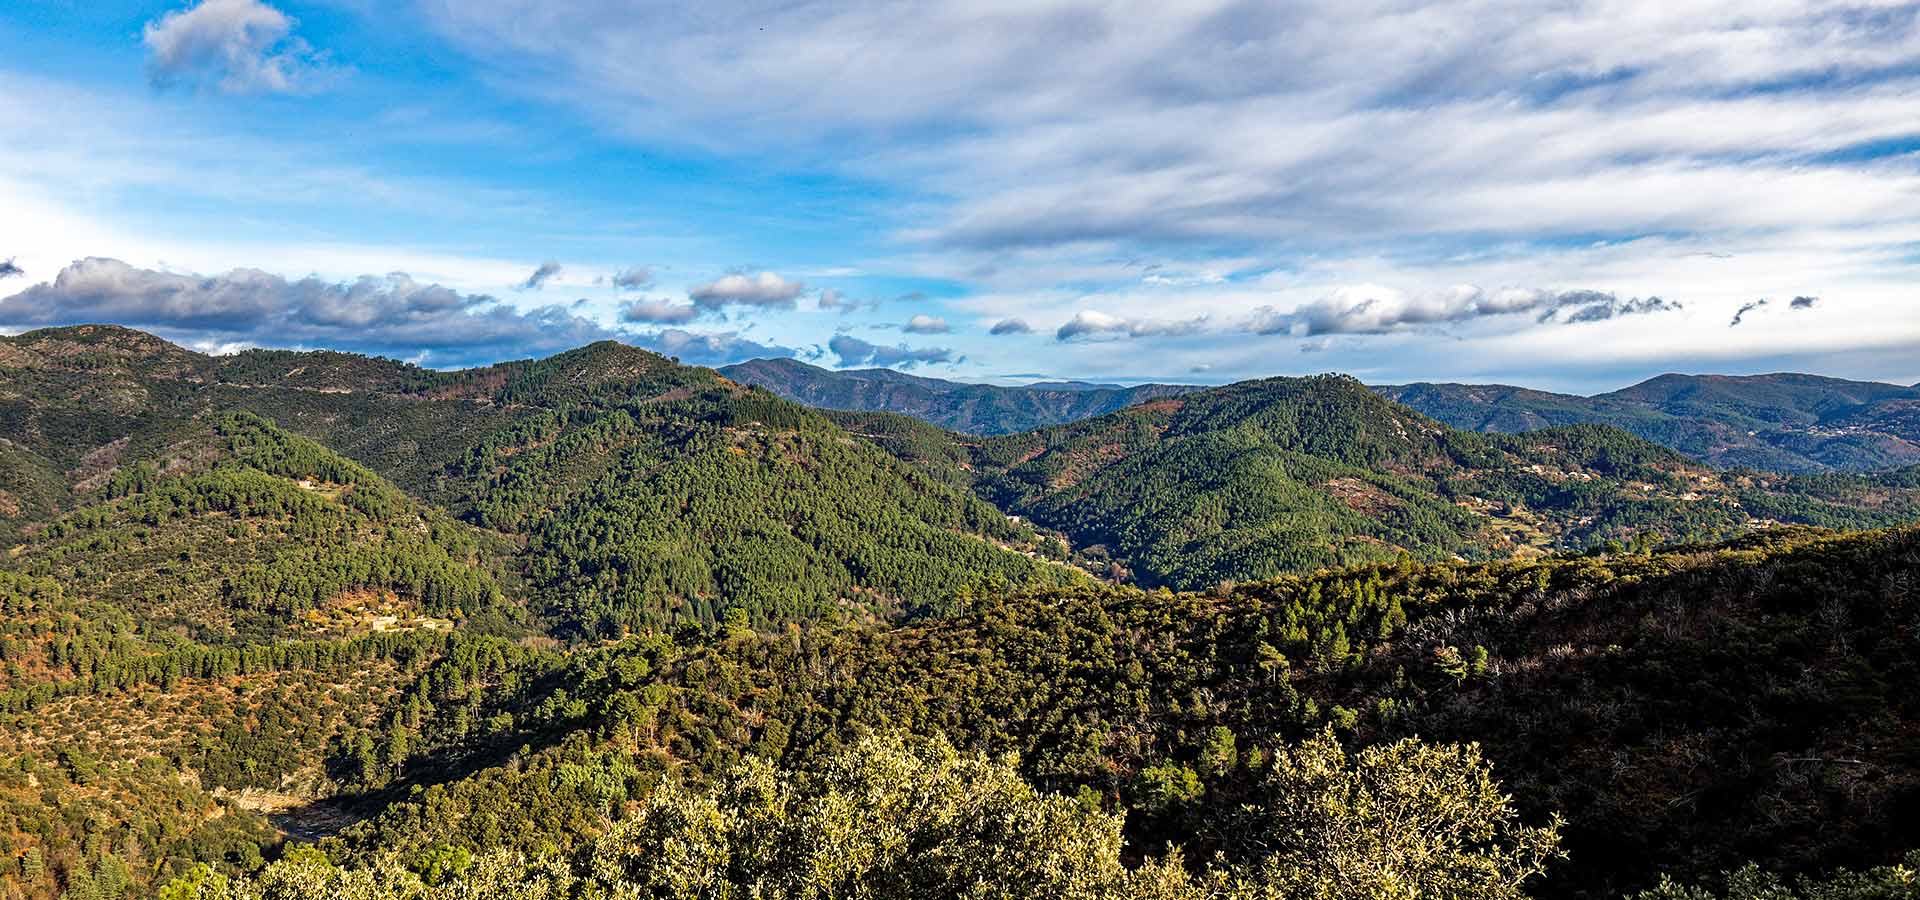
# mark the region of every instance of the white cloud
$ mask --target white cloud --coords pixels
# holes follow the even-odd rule
[[[1488,291],[1474,285],[1457,285],[1438,292],[1411,294],[1389,287],[1369,284],[1339,287],[1327,295],[1287,313],[1263,305],[1242,323],[1242,329],[1258,334],[1296,333],[1310,336],[1334,334],[1381,334],[1405,329],[1464,322],[1483,318],[1531,314],[1539,322],[1560,321],[1571,323],[1601,321],[1621,316],[1679,310],[1681,304],[1658,297],[1620,298],[1611,293],[1591,290],[1552,290],[1509,288]]]
[[[786,279],[772,272],[763,271],[756,274],[730,274],[708,283],[695,286],[687,292],[691,300],[702,309],[719,310],[729,306],[741,306],[767,308],[792,308],[796,299],[806,288],[802,282]]]
[[[633,323],[684,324],[692,321],[704,312],[699,307],[688,304],[675,303],[665,300],[641,298],[623,304],[620,309],[620,317],[622,321]]]
[[[952,329],[944,319],[924,314],[916,314],[901,329],[907,333],[920,334],[940,334],[949,333]]]
[[[1207,322],[1204,316],[1186,320],[1130,319],[1095,310],[1081,310],[1069,321],[1056,330],[1056,339],[1062,342],[1076,340],[1098,340],[1128,337],[1136,338],[1185,336],[1199,333]]]
[[[258,0],[201,0],[191,7],[170,12],[144,26],[143,40],[149,54],[148,69],[154,84],[164,86],[180,82],[209,83],[228,93],[285,93],[310,89],[329,72],[322,56],[301,39],[292,35],[297,20]]]
[[[439,284],[422,283],[402,272],[335,282],[311,276],[294,280],[256,269],[236,269],[222,274],[204,275],[139,268],[111,258],[86,258],[64,267],[55,277],[0,300],[0,327],[29,327],[108,322],[147,329],[199,345],[324,346],[410,357],[425,353],[454,362],[490,361],[531,352],[552,352],[615,336],[615,332],[555,304],[521,311],[489,296],[463,293]]]
[[[1909,133],[1914,80],[1900,73],[1920,54],[1920,35],[1911,1],[1849,9],[1807,0],[1699,7],[1642,0],[1565,3],[1548,10],[1525,0],[1254,5],[1223,2],[1087,4],[1068,0],[982,7],[973,3],[740,4],[693,14],[674,7],[612,8],[603,4],[472,0],[429,7],[448,34],[487,60],[542,60],[570,79],[549,89],[618,126],[637,117],[693,142],[735,145],[744,140],[799,155],[812,146],[861,170],[919,180],[958,201],[914,235],[988,249],[1153,238],[1209,239],[1253,236],[1507,231],[1650,231],[1777,222],[1789,214],[1911,216],[1917,189],[1911,173],[1856,171],[1851,180],[1802,169],[1810,155]],[[1834,191],[1835,205],[1781,204]],[[841,153],[851,135],[867,152]]]

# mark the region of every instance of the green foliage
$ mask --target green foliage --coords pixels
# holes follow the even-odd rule
[[[1033,788],[1009,762],[959,752],[942,741],[910,741],[892,734],[861,740],[808,770],[783,772],[761,757],[749,757],[704,790],[667,781],[644,797],[626,819],[606,831],[568,868],[555,860],[494,851],[474,859],[437,849],[407,870],[396,866],[390,853],[343,869],[319,859],[290,857],[250,879],[213,883],[198,869],[162,890],[212,900],[508,896],[529,897],[820,900],[860,897],[969,898],[1059,897],[1068,900],[1166,900],[1456,896],[1513,897],[1555,848],[1552,828],[1520,828],[1477,755],[1468,748],[1426,747],[1410,742],[1351,764],[1330,737],[1275,758],[1275,798],[1302,808],[1249,811],[1260,831],[1248,836],[1263,852],[1241,861],[1220,858],[1190,874],[1177,852],[1131,868],[1122,862],[1122,818]],[[1413,805],[1439,799],[1439,808]]]
[[[1841,870],[1821,876],[1805,876],[1795,879],[1784,878],[1751,864],[1725,875],[1723,888],[1719,890],[1696,886],[1683,886],[1666,877],[1656,888],[1634,895],[1633,900],[1911,900],[1920,894],[1920,850],[1909,854],[1902,864],[1878,867],[1862,872]]]
[[[682,622],[713,623],[737,607],[754,623],[780,622],[850,611],[939,607],[956,598],[1028,585],[1072,583],[1076,573],[1005,548],[1035,544],[1035,536],[980,501],[849,437],[815,413],[773,398],[715,389],[670,401],[652,401],[606,410],[574,410],[536,419],[475,448],[461,471],[474,479],[469,514],[482,525],[528,532],[529,575],[547,599],[547,615],[573,630],[607,636]]]
[[[1920,716],[1898,673],[1920,671],[1912,644],[1898,639],[1914,611],[1920,533],[1908,530],[1844,537],[1785,531],[1721,548],[1496,564],[1394,565],[1240,586],[1227,593],[1181,594],[1089,587],[978,601],[954,617],[891,627],[825,623],[756,636],[730,631],[633,640],[565,655],[486,651],[461,676],[428,673],[426,681],[467,686],[424,721],[419,759],[442,759],[471,774],[436,785],[342,835],[352,853],[421,850],[437,841],[535,852],[543,840],[575,852],[613,823],[618,805],[663,778],[722,772],[754,753],[803,768],[878,729],[945,735],[959,746],[1020,754],[1024,775],[1042,787],[1133,810],[1125,828],[1128,845],[1149,850],[1177,841],[1201,860],[1242,840],[1232,812],[1262,797],[1265,748],[1307,740],[1330,726],[1363,748],[1417,736],[1482,745],[1530,822],[1564,814],[1568,857],[1540,887],[1547,896],[1609,896],[1650,885],[1655,866],[1697,877],[1752,857],[1792,870],[1885,854],[1920,842],[1899,814],[1901,798],[1920,784],[1920,770],[1902,756],[1861,749],[1897,745]],[[1700,814],[1701,797],[1713,797],[1717,816]]]
[[[1542,826],[1525,826],[1475,745],[1427,745],[1411,738],[1368,748],[1350,758],[1328,730],[1294,747],[1279,749],[1254,794],[1260,800],[1244,808],[1233,828],[1246,836],[1250,868],[1275,896],[1388,900],[1433,897],[1474,897],[1489,900],[1521,900],[1526,882],[1542,874],[1559,852],[1558,821]]]

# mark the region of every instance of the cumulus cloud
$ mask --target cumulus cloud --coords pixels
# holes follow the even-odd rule
[[[905,345],[891,346],[878,345],[846,334],[837,334],[828,342],[828,347],[838,358],[840,367],[865,366],[911,368],[922,364],[951,363],[962,361],[948,348],[911,348]]]
[[[297,21],[275,8],[257,0],[203,0],[188,8],[171,12],[145,25],[143,39],[148,52],[148,78],[158,87],[182,83],[211,85],[227,93],[289,93],[313,88],[330,73],[323,55],[292,33]]]
[[[631,323],[684,324],[692,321],[700,315],[702,310],[690,304],[681,304],[659,299],[642,298],[625,303],[620,309],[620,317],[622,321]]]
[[[1769,301],[1765,299],[1750,301],[1740,306],[1729,323],[1729,327],[1736,327],[1742,324],[1745,316],[1749,313],[1760,309],[1768,305]]]
[[[105,322],[143,328],[196,345],[321,346],[412,358],[424,355],[435,364],[481,362],[569,348],[620,335],[557,304],[524,310],[501,304],[493,296],[465,294],[437,284],[421,284],[402,272],[332,283],[315,277],[292,280],[253,268],[209,276],[142,269],[109,258],[86,258],[63,268],[55,278],[0,300],[0,326],[29,327]]]
[[[1056,339],[1060,341],[1112,339],[1117,338],[1173,337],[1195,334],[1205,327],[1206,317],[1182,320],[1132,319],[1113,315],[1095,310],[1082,310],[1056,331]]]
[[[14,259],[10,258],[0,263],[0,279],[18,276],[23,276],[25,273],[23,269],[17,265]]]
[[[629,341],[637,346],[680,359],[684,363],[715,366],[756,358],[789,357],[798,355],[795,349],[775,344],[760,343],[743,337],[737,331],[704,333],[668,327],[653,333],[643,333],[630,336]]]
[[[1291,311],[1282,311],[1270,306],[1257,307],[1240,325],[1241,330],[1258,334],[1294,333],[1309,336],[1337,334],[1383,334],[1422,327],[1466,322],[1483,318],[1533,314],[1541,322],[1577,323],[1599,321],[1623,316],[1681,309],[1680,304],[1655,297],[1622,299],[1611,293],[1591,290],[1546,290],[1511,288],[1487,291],[1472,285],[1461,285],[1441,291],[1415,295],[1389,287],[1367,284],[1337,288],[1326,296]]]
[[[652,269],[646,266],[633,266],[615,273],[611,278],[612,285],[618,289],[638,290],[646,288],[653,283],[654,275]]]
[[[547,281],[559,274],[563,270],[561,265],[558,261],[549,260],[540,264],[519,287],[523,290],[534,290],[542,288]]]
[[[1819,298],[1812,296],[1796,296],[1790,302],[1790,309],[1795,310],[1802,310],[1814,308],[1819,303]]]
[[[730,306],[741,306],[763,308],[793,308],[796,300],[805,289],[804,283],[784,278],[775,273],[763,271],[756,274],[729,274],[709,283],[695,286],[689,290],[689,298],[703,310],[717,311]]]
[[[904,332],[916,334],[943,334],[951,332],[951,327],[944,319],[924,314],[916,314],[901,328]]]
[[[996,336],[1023,334],[1031,333],[1033,329],[1027,322],[1018,318],[1006,318],[997,322],[990,328],[989,333]]]

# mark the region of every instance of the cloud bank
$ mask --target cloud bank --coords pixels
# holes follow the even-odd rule
[[[136,268],[113,258],[85,258],[65,267],[52,279],[0,300],[0,327],[33,327],[106,322],[146,329],[201,345],[309,346],[348,349],[406,358],[425,356],[433,365],[463,364],[554,352],[621,335],[556,304],[519,310],[485,295],[465,294],[437,284],[422,284],[403,273],[362,277],[345,283],[310,277],[292,281],[257,269],[236,269],[220,275],[204,276]]]
[[[1678,310],[1681,304],[1656,297],[1623,299],[1610,292],[1587,290],[1546,290],[1513,288],[1489,291],[1467,284],[1436,292],[1416,295],[1378,284],[1341,287],[1322,298],[1288,312],[1262,306],[1242,323],[1241,330],[1257,334],[1347,335],[1377,335],[1430,326],[1528,314],[1541,323],[1555,322],[1574,323],[1605,321],[1617,317]]]

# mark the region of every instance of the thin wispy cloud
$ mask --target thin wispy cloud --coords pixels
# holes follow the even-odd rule
[[[1594,323],[1622,316],[1679,310],[1682,305],[1656,297],[1622,299],[1609,292],[1586,290],[1557,291],[1513,288],[1488,291],[1472,285],[1463,285],[1436,292],[1413,294],[1381,285],[1358,285],[1341,289],[1289,312],[1263,306],[1242,322],[1242,330],[1261,335],[1290,334],[1309,336],[1336,334],[1362,335],[1381,334],[1433,326],[1529,315],[1537,322]]]
[[[563,269],[562,265],[556,261],[549,260],[540,264],[518,287],[523,290],[537,290],[543,287],[546,282],[560,274]]]
[[[1093,340],[1126,338],[1179,337],[1198,333],[1207,325],[1205,316],[1182,320],[1146,319],[1131,319],[1095,310],[1081,310],[1069,321],[1058,328],[1055,335],[1058,341]]]
[[[628,335],[623,338],[634,345],[676,358],[687,364],[715,366],[757,358],[797,357],[798,352],[793,348],[750,340],[737,331],[705,333],[673,328],[666,328],[656,332]]]
[[[647,288],[653,284],[654,276],[653,270],[646,266],[632,266],[615,273],[610,280],[611,284],[616,288],[628,290],[638,290]]]

